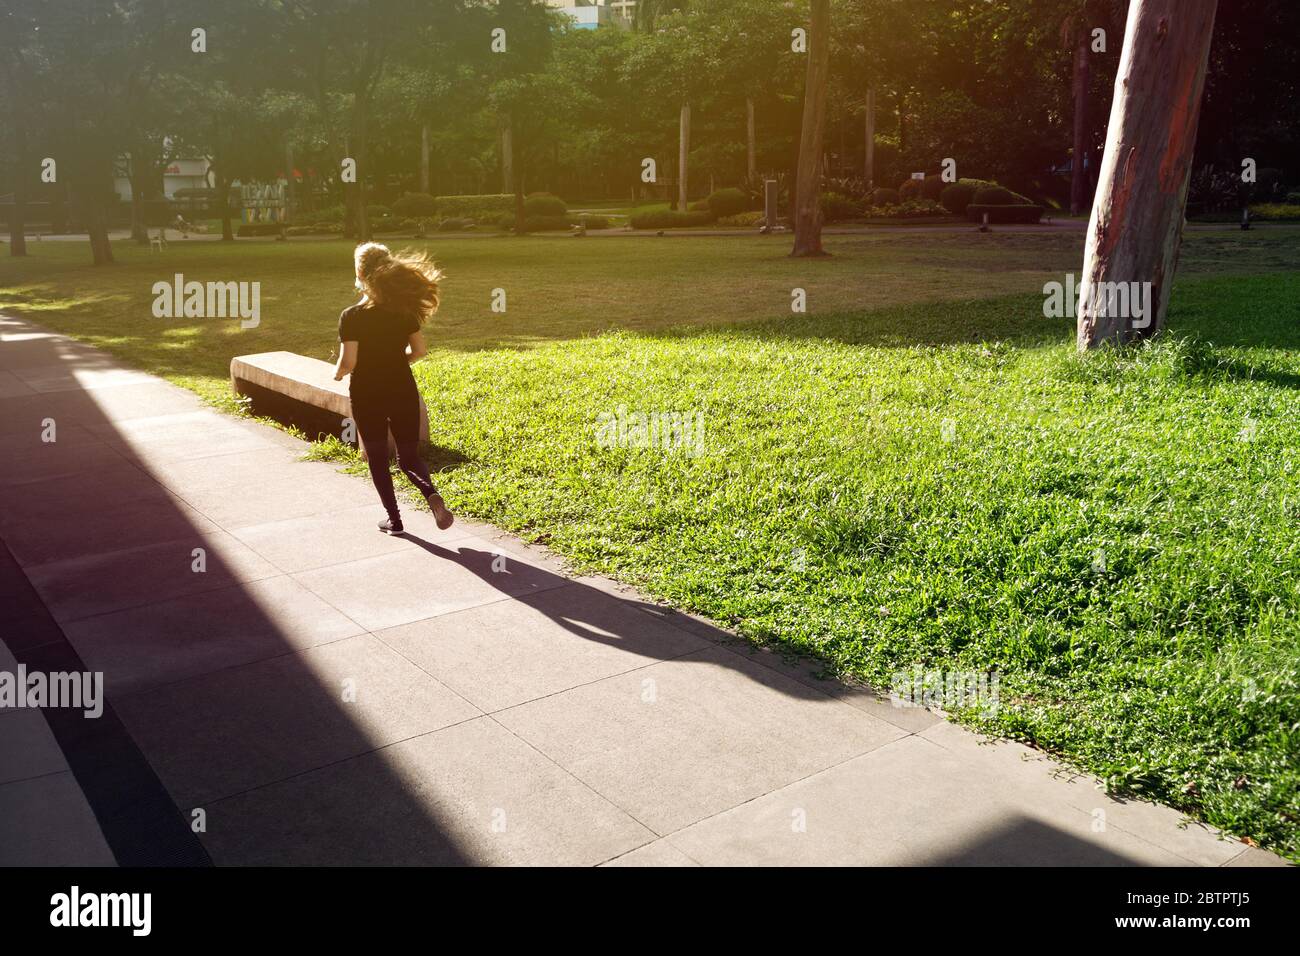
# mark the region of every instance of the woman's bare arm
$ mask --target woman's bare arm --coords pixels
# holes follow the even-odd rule
[[[409,349],[407,354],[409,363],[413,364],[427,354],[427,347],[423,338],[422,332],[417,331],[410,334],[408,339]]]
[[[352,372],[356,365],[359,344],[355,341],[342,342],[335,370],[334,379],[339,382],[347,375]]]

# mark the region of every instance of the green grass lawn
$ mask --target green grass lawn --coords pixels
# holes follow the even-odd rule
[[[1300,309],[1300,230],[1191,233],[1182,254],[1168,337],[1156,346],[1076,358],[1069,321],[1043,319],[1041,283],[1079,268],[1082,236],[1023,233],[888,234],[831,238],[832,260],[789,261],[784,240],[682,238],[441,240],[428,243],[448,270],[445,320],[430,335],[436,350],[416,367],[433,423],[440,484],[453,507],[545,542],[582,569],[603,571],[766,642],[824,661],[827,670],[888,686],[899,669],[998,672],[1001,708],[957,715],[981,728],[1030,741],[1104,777],[1116,791],[1152,797],[1300,860]],[[159,255],[119,245],[123,265],[94,271],[83,248],[46,243],[25,264],[0,260],[0,304],[218,396],[231,355],[280,347],[327,357],[337,313],[349,300],[347,248],[343,243],[196,245]],[[263,325],[247,333],[219,320],[158,321],[149,314],[150,284],[179,270],[192,279],[263,280]],[[704,421],[702,453],[598,445],[596,418],[618,410],[699,413]],[[789,316],[790,288],[807,288],[811,315]],[[508,314],[488,311],[491,288],[507,288]]]

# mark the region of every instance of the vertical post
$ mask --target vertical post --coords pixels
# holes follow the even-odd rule
[[[874,150],[875,128],[875,87],[868,87],[866,95],[865,108],[865,147],[864,176],[868,189],[874,188]]]
[[[764,184],[765,232],[771,233],[775,231],[777,225],[778,209],[778,182],[774,179],[767,179]]]
[[[502,192],[506,194],[515,192],[514,158],[512,118],[508,115],[503,115],[501,119],[500,133],[502,170]]]
[[[755,111],[754,101],[752,97],[747,97],[746,101],[747,119],[747,175],[751,181],[757,178],[756,146]]]
[[[295,167],[292,144],[286,141],[285,148],[286,181],[284,221],[292,223],[298,210],[298,206],[294,171]]]
[[[684,212],[688,207],[688,175],[689,147],[691,124],[691,107],[689,102],[683,102],[681,107],[679,127],[678,198],[678,208]]]
[[[421,130],[420,188],[420,192],[428,194],[430,190],[430,178],[429,173],[430,157],[429,128],[427,123],[422,125]]]

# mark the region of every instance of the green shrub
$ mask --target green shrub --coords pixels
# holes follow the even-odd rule
[[[982,187],[976,190],[970,204],[985,206],[1025,205],[1034,205],[1028,198],[996,184]]]
[[[450,217],[440,221],[437,226],[438,231],[442,232],[455,231],[461,231],[473,228],[475,224],[474,220],[468,218],[458,217]]]
[[[720,226],[741,227],[751,227],[760,224],[765,217],[762,211],[748,211],[733,215],[718,218],[715,223]]]
[[[868,202],[871,207],[881,207],[895,205],[902,201],[899,190],[887,188],[876,188],[870,195]]]
[[[525,199],[524,208],[526,218],[544,218],[565,217],[567,213],[567,206],[563,200],[549,193],[540,192],[531,194]]]
[[[944,188],[941,193],[939,199],[943,206],[952,213],[959,216],[964,215],[966,208],[973,200],[976,193],[979,189],[996,186],[998,184],[982,180],[962,178]]]
[[[606,230],[612,228],[612,223],[608,218],[601,216],[585,216],[580,219],[580,224],[589,230]]]
[[[285,232],[286,236],[294,237],[297,236],[320,235],[326,233],[321,227],[309,225],[286,226]]]
[[[898,190],[901,200],[917,199],[921,198],[921,181],[909,178],[902,183]]]
[[[940,175],[933,174],[926,177],[921,184],[920,193],[921,198],[935,202],[939,202],[942,193],[945,187],[950,184],[945,183]]]
[[[512,194],[483,194],[475,195],[435,196],[437,214],[446,217],[471,217],[481,219],[493,219],[505,213],[513,213],[515,198]]]
[[[345,215],[345,208],[342,204],[333,206],[325,207],[303,216],[304,221],[316,223],[342,223]]]
[[[1289,192],[1286,197],[1286,203],[1293,205],[1300,204],[1300,192]]]
[[[915,199],[888,206],[870,207],[864,210],[864,218],[888,218],[899,219],[941,217],[948,215],[948,211],[942,206],[932,200],[924,199]]]
[[[373,220],[384,219],[392,216],[392,211],[390,207],[377,204],[368,204],[366,207],[366,212],[368,219]]]
[[[972,203],[966,207],[966,218],[973,222],[981,222],[984,213],[988,213],[989,223],[1039,223],[1045,207],[1027,203],[1005,204],[982,204]]]
[[[694,212],[699,212],[708,213],[712,211],[706,198],[688,204],[688,210]]]
[[[1249,207],[1252,218],[1264,221],[1279,221],[1300,220],[1300,202],[1283,204],[1275,203],[1254,204]],[[1300,200],[1300,194],[1294,194],[1298,200]]]
[[[429,194],[418,192],[409,192],[404,194],[392,204],[392,210],[394,215],[405,218],[434,217],[438,211],[438,204],[436,198]]]
[[[826,222],[837,222],[861,217],[864,213],[864,206],[857,201],[840,193],[828,192],[820,195],[820,203],[823,216]]]
[[[650,212],[634,214],[630,217],[630,225],[635,229],[660,229],[709,225],[713,219],[712,214],[695,211],[657,210]]]
[[[567,215],[558,216],[526,216],[525,221],[525,230],[529,232],[537,232],[567,230],[573,225]]]
[[[279,235],[286,227],[283,223],[265,222],[257,223],[239,223],[236,234],[240,237],[251,237]]]
[[[724,188],[711,193],[706,200],[707,206],[714,216],[719,218],[736,215],[746,211],[749,207],[749,199],[743,191],[737,188]]]

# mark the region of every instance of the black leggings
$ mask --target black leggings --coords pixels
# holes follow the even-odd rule
[[[420,409],[418,392],[413,388],[398,393],[383,395],[352,395],[353,419],[366,454],[372,481],[391,520],[401,521],[389,464],[388,435],[390,428],[396,445],[398,465],[410,481],[426,498],[437,493],[426,465],[418,453]]]

